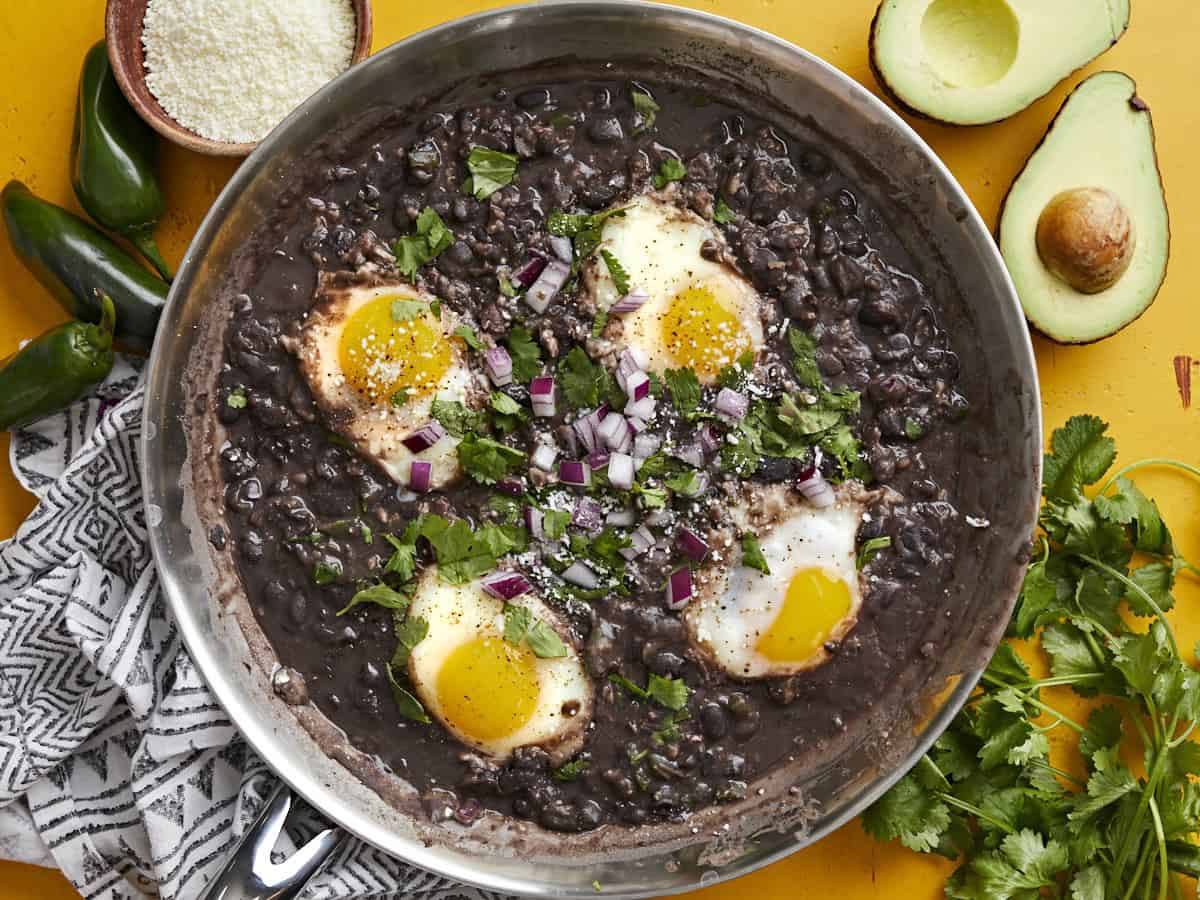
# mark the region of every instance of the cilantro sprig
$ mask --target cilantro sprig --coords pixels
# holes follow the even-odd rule
[[[397,260],[397,268],[402,275],[411,280],[422,266],[434,259],[452,244],[455,238],[438,213],[430,207],[425,207],[416,219],[416,234],[399,237],[393,249]]]
[[[911,849],[963,860],[946,887],[947,896],[967,900],[1033,899],[1047,891],[1076,900],[1180,896],[1176,875],[1200,875],[1200,781],[1200,745],[1191,739],[1200,723],[1200,674],[1184,661],[1165,611],[1174,604],[1172,591],[1178,575],[1198,570],[1177,551],[1156,504],[1127,477],[1146,465],[1169,465],[1200,476],[1200,468],[1169,460],[1137,462],[1112,474],[1091,498],[1083,490],[1105,478],[1117,456],[1105,422],[1093,416],[1076,416],[1054,433],[1045,463],[1040,538],[1008,631],[1013,638],[1035,638],[1049,662],[1049,677],[1035,678],[1012,644],[1002,644],[981,679],[981,686],[927,756],[863,817],[866,830],[880,840],[898,839]],[[1080,779],[1055,767],[1049,759],[1052,732],[1076,743],[1086,771]],[[1073,718],[1054,704],[1048,690],[1065,687],[1097,701],[1085,722]],[[1128,768],[1120,747],[1125,736],[1136,736],[1145,775]],[[1126,614],[1152,619],[1147,629],[1130,627]]]
[[[514,181],[516,176],[518,165],[518,156],[483,147],[473,147],[467,158],[467,167],[471,176],[464,181],[462,188],[464,193],[473,194],[477,200],[486,200],[493,194]]]

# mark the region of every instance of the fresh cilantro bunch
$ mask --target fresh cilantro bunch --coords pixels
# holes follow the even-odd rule
[[[969,900],[1071,896],[1072,900],[1123,900],[1182,896],[1175,874],[1200,875],[1200,782],[1200,745],[1190,740],[1200,720],[1200,675],[1185,663],[1163,611],[1172,607],[1175,578],[1196,568],[1178,553],[1156,505],[1125,476],[1146,465],[1169,465],[1200,475],[1200,469],[1165,459],[1134,463],[1108,477],[1092,499],[1082,489],[1100,482],[1115,462],[1116,450],[1104,421],[1080,415],[1055,432],[1045,462],[1041,536],[1009,629],[1013,637],[1037,637],[1050,662],[1051,677],[1035,678],[1010,644],[1002,645],[982,677],[979,690],[919,764],[863,816],[865,829],[879,840],[899,839],[908,848],[964,860],[945,886],[947,897]],[[1051,765],[1049,732],[1071,733],[1086,766],[1082,780]],[[1100,700],[1085,722],[1073,720],[1043,696],[1044,689],[1064,686]],[[1144,775],[1129,769],[1119,745],[1136,735]],[[1130,627],[1123,612],[1152,620],[1147,627]]]

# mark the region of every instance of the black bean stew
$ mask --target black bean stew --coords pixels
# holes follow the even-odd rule
[[[757,778],[789,758],[835,738],[872,705],[913,661],[937,653],[940,590],[965,523],[955,504],[961,439],[970,422],[967,399],[957,390],[959,361],[907,253],[879,214],[833,165],[816,137],[801,140],[744,111],[678,86],[611,79],[461,87],[424,116],[391,115],[347,149],[298,165],[241,281],[215,410],[229,437],[220,450],[229,531],[214,529],[213,542],[232,545],[253,610],[284,665],[300,675],[289,700],[310,700],[361,749],[425,792],[436,788],[465,825],[487,808],[566,831],[685,818],[694,810],[743,797]],[[693,212],[725,235],[703,250],[736,266],[760,294],[765,348],[751,371],[725,373],[759,420],[778,424],[780,398],[833,396],[839,433],[780,440],[745,443],[736,417],[712,415],[718,388],[706,386],[690,419],[667,384],[659,384],[650,431],[662,445],[634,503],[635,522],[602,520],[629,497],[597,480],[587,489],[556,486],[557,473],[521,464],[499,488],[467,478],[444,493],[412,494],[348,445],[320,411],[288,345],[309,308],[321,273],[397,280],[393,243],[416,232],[422,210],[434,210],[453,236],[415,280],[473,327],[484,347],[507,346],[516,328],[528,331],[549,374],[560,374],[555,417],[520,416],[508,434],[493,421],[475,427],[488,438],[528,453],[543,438],[573,460],[571,422],[591,412],[563,398],[562,361],[578,346],[596,368],[599,400],[609,399],[620,327],[604,321],[573,277],[537,315],[512,277],[530,259],[554,260],[550,213],[594,214],[657,188],[664,201]],[[520,529],[523,505],[548,505],[555,490],[599,505],[582,504],[561,541],[530,541],[522,557],[542,598],[561,613],[596,689],[594,716],[580,751],[564,761],[531,747],[498,764],[458,743],[441,726],[406,719],[387,675],[396,645],[396,612],[368,602],[337,615],[365,584],[405,588],[385,567],[408,523],[422,513]],[[827,646],[827,663],[787,678],[735,681],[693,648],[680,617],[665,601],[664,582],[688,561],[676,538],[684,526],[703,539],[731,535],[730,508],[747,493],[783,485],[796,503],[808,502],[797,488],[815,469],[819,483],[861,482],[868,505],[859,533],[866,603],[852,632]],[[462,189],[475,147],[515,156],[516,178],[481,201]],[[597,547],[602,537],[628,549],[635,528],[646,523],[655,542],[632,560]],[[601,575],[601,588],[572,585],[559,576],[578,558]],[[637,696],[653,678],[683,688],[669,704]],[[497,389],[528,409],[528,376]],[[417,540],[416,566],[431,560],[431,546]]]

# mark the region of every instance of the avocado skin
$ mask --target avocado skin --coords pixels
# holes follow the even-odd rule
[[[1025,106],[1009,115],[985,122],[966,124],[951,122],[938,118],[934,115],[914,108],[901,97],[887,79],[877,61],[877,31],[881,15],[888,0],[881,0],[871,23],[868,46],[868,60],[870,69],[883,94],[902,111],[916,118],[945,126],[969,128],[982,127],[1004,121],[1018,114],[1052,93],[1057,86],[1070,78],[1089,65],[1102,53],[1078,67],[1066,76],[1062,80]],[[1128,30],[1131,18],[1126,21],[1122,30],[1109,45],[1108,49],[1117,44]]]
[[[1005,195],[999,209],[996,230],[996,238],[998,246],[1002,243],[1002,228],[1006,210],[1014,187],[1024,174],[1033,158],[1050,137],[1071,100],[1089,79],[1077,84],[1067,96],[1051,121],[1041,139],[1028,155]],[[1123,324],[1102,335],[1087,340],[1074,340],[1059,338],[1044,331],[1026,315],[1027,322],[1033,332],[1054,343],[1067,346],[1085,346],[1104,340],[1125,329],[1140,319],[1155,304],[1153,299],[1143,310]],[[1158,188],[1167,209],[1168,264],[1155,287],[1155,300],[1165,280],[1169,268],[1170,242],[1173,237],[1170,225],[1170,211],[1159,161],[1155,151],[1154,158]],[[1135,92],[1129,103],[1134,110],[1147,116],[1153,148],[1157,149],[1157,137],[1149,104]],[[1121,74],[1133,81],[1136,89],[1136,81],[1126,73],[1115,70],[1105,70],[1092,75]]]

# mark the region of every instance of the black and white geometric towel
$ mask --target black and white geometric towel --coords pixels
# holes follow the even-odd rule
[[[14,435],[11,450],[12,470],[40,502],[12,539],[0,544],[0,857],[59,867],[85,898],[189,900],[197,896],[277,782],[273,775],[243,741],[194,668],[159,589],[146,538],[137,460],[143,393],[139,360],[119,359],[110,377],[87,399]],[[312,884],[305,898],[488,898],[492,896],[413,869],[362,843],[350,842]],[[288,840],[301,842],[325,825],[312,816],[299,816]]]

